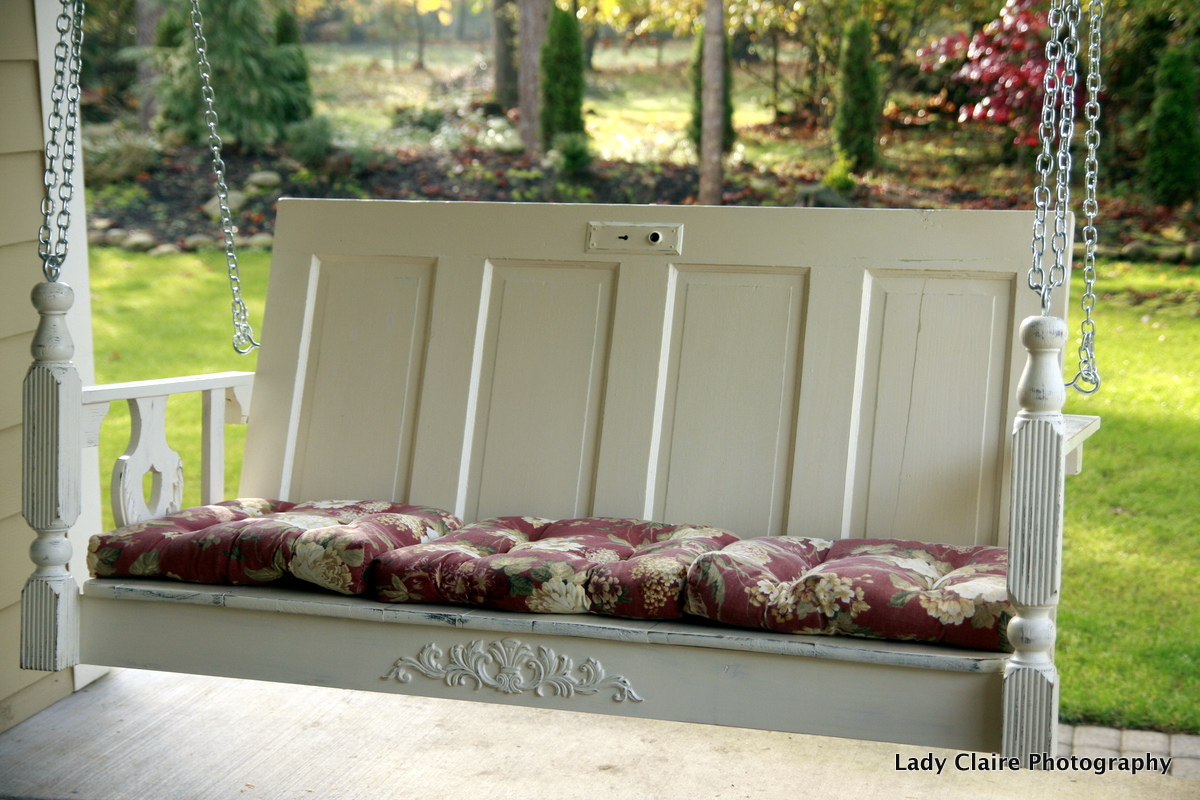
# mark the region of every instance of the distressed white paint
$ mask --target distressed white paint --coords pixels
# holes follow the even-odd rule
[[[1054,614],[1060,595],[1064,488],[1067,434],[1061,411],[1066,398],[1061,369],[1062,350],[1067,337],[1065,320],[1052,317],[1032,317],[1021,323],[1021,340],[1030,355],[1015,394],[1021,407],[1014,428],[1012,519],[1008,581],[1009,597],[1014,609],[1008,630],[1014,652],[1005,671],[1003,751],[1008,756],[1018,756],[1028,768],[1030,754],[1057,753],[1057,729],[1060,683],[1054,660],[1056,629]]]
[[[36,284],[31,299],[40,316],[31,347],[34,360],[26,376],[23,389],[23,469],[22,514],[38,535],[29,550],[35,569],[22,591],[21,605],[21,668],[57,671],[78,663],[79,643],[78,587],[67,567],[73,551],[67,533],[80,515],[81,449],[80,410],[81,380],[71,361],[75,349],[66,324],[66,314],[75,299],[71,287],[61,282]]]

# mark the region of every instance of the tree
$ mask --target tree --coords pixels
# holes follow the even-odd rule
[[[288,124],[311,117],[312,98],[306,62],[299,46],[294,44],[276,45],[274,27],[266,17],[260,0],[210,0],[204,9],[207,51],[221,134],[225,140],[252,151],[279,142]],[[206,141],[208,136],[190,25],[167,15],[159,29],[170,41],[159,88],[160,113],[156,124],[185,141]]]
[[[1200,129],[1197,124],[1196,94],[1197,90],[1196,71],[1187,54],[1181,47],[1167,49],[1158,65],[1155,77],[1155,97],[1151,113],[1149,136],[1144,164],[1145,180],[1155,202],[1173,208],[1200,196]]]
[[[960,105],[960,122],[970,121],[1009,127],[1014,132],[1013,144],[1020,146],[1037,146],[1037,131],[1044,94],[1044,80],[1048,63],[1044,54],[1047,35],[1047,13],[1036,0],[1007,0],[998,18],[988,23],[966,43],[966,36],[957,33],[920,52],[925,59],[922,68],[929,71],[937,64],[965,59],[952,80],[966,87],[971,101]]]
[[[725,38],[724,0],[707,0],[705,7],[705,31],[701,38],[703,43],[702,86],[702,123],[701,127],[698,202],[707,205],[719,205],[722,199],[725,102],[728,75],[725,68],[727,50]]]
[[[705,83],[704,57],[707,25],[696,34],[689,70],[693,91],[690,118],[686,134],[700,152],[705,108],[703,94]],[[727,153],[731,150],[736,139],[736,131],[733,124],[733,109],[731,81],[726,79],[731,74],[732,60],[728,37],[723,28],[720,36],[722,50],[724,54],[722,73],[722,84],[720,103],[721,153]]]
[[[585,134],[582,106],[585,88],[582,40],[578,20],[574,14],[555,6],[551,11],[546,39],[541,54],[541,140],[544,148],[549,149],[560,134]]]
[[[833,127],[836,147],[839,157],[847,161],[852,171],[870,168],[877,160],[877,138],[880,112],[879,81],[872,55],[872,35],[870,21],[861,16],[847,27],[839,65],[840,83]]]
[[[549,12],[554,0],[518,0],[519,62],[518,72],[519,106],[519,131],[526,150],[537,151],[540,145],[540,80],[539,59],[546,34]]]
[[[503,109],[507,110],[518,106],[517,33],[516,17],[517,13],[517,0],[492,0],[493,28],[493,101]]]

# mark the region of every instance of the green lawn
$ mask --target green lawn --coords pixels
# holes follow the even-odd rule
[[[1200,733],[1200,580],[1200,516],[1193,488],[1200,471],[1200,393],[1195,356],[1200,350],[1200,294],[1195,271],[1101,264],[1104,291],[1113,294],[1100,304],[1098,348],[1104,385],[1099,395],[1070,399],[1069,412],[1101,414],[1104,428],[1087,444],[1083,475],[1069,478],[1063,598],[1060,614],[1059,660],[1063,676],[1062,713],[1066,721]],[[239,357],[231,349],[224,261],[221,253],[154,258],[107,249],[91,250],[97,381],[108,382],[254,368],[254,357]],[[170,440],[194,471],[199,462],[199,399],[173,400]],[[259,325],[269,263],[267,254],[250,252],[242,255],[244,289],[254,323]],[[103,473],[124,447],[129,415],[115,407],[105,427],[101,461]],[[229,450],[228,486],[235,491],[242,443],[240,430],[234,425]],[[194,478],[184,503],[198,501]]]
[[[1200,469],[1200,380],[1195,359],[1200,350],[1200,283],[1195,271],[1102,264],[1101,281],[1135,290],[1101,301],[1097,319],[1100,366],[1104,384],[1097,396],[1071,398],[1067,411],[1103,416],[1102,429],[1085,448],[1084,473],[1068,478],[1063,593],[1060,620],[1059,658],[1063,675],[1062,714],[1067,720],[1200,733],[1200,550],[1200,506],[1194,492]],[[1148,293],[1159,293],[1157,298],[1138,300]]]

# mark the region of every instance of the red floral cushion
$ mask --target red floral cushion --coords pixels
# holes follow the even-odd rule
[[[748,539],[696,558],[689,571],[687,587],[687,612],[732,625],[806,634],[842,634],[878,638],[933,642],[990,650],[1011,650],[1005,633],[1011,612],[1006,589],[1007,550],[995,547],[960,547],[911,541],[864,539],[825,540],[787,537]]]
[[[262,584],[291,577],[345,594],[362,594],[367,590],[367,571],[375,556],[392,549],[438,538],[461,525],[459,520],[443,510],[379,501],[320,501],[295,504],[271,500],[241,499],[190,509],[92,537],[89,545],[88,568],[97,577],[133,576],[162,577],[194,582],[226,584]]]
[[[439,541],[396,550],[379,556],[375,565],[376,596],[386,602],[448,602],[519,611],[558,613],[589,612],[635,618],[673,618],[683,615],[683,592],[688,565],[698,556],[737,540],[735,535],[719,529],[622,519],[599,518],[552,521],[528,517],[501,517],[468,525]]]

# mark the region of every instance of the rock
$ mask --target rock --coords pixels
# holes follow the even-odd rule
[[[231,213],[235,214],[244,207],[248,199],[247,193],[232,189],[228,191],[227,200],[227,204]],[[215,220],[220,219],[221,214],[219,200],[218,196],[213,196],[209,201],[204,204],[203,209],[208,216]]]
[[[105,242],[110,245],[119,246],[122,244],[129,234],[125,229],[119,228],[109,228],[105,233]]]
[[[1184,249],[1181,247],[1164,247],[1156,250],[1155,255],[1158,261],[1169,263],[1178,263],[1184,258]]]
[[[112,219],[100,217],[93,217],[89,219],[89,229],[97,231],[103,231],[109,229],[115,224]]]
[[[815,183],[800,186],[797,191],[797,198],[794,205],[798,207],[831,208],[850,208],[859,207],[858,203],[822,183]]]
[[[1138,262],[1145,262],[1154,260],[1154,253],[1149,244],[1141,241],[1136,241],[1126,244],[1121,250],[1121,257],[1128,260]]]
[[[207,234],[198,233],[187,236],[183,241],[183,249],[187,251],[193,251],[207,249],[212,249],[218,246],[217,241],[211,236]]]
[[[107,244],[106,230],[89,230],[87,236],[88,245],[91,246],[103,245]]]
[[[1188,244],[1185,249],[1184,256],[1186,262],[1193,265],[1200,264],[1200,243],[1196,242]]]
[[[124,249],[136,252],[148,252],[157,246],[158,242],[152,235],[144,231],[133,231],[127,236],[121,244]]]
[[[263,170],[251,174],[247,179],[246,183],[248,187],[252,187],[258,189],[268,189],[278,187],[282,182],[282,176],[277,172],[269,170]]]
[[[181,251],[179,247],[172,243],[163,243],[158,245],[148,252],[150,256],[162,256],[179,254]]]
[[[248,243],[250,247],[261,249],[272,249],[273,245],[273,235],[269,232],[260,232],[249,237]]]

